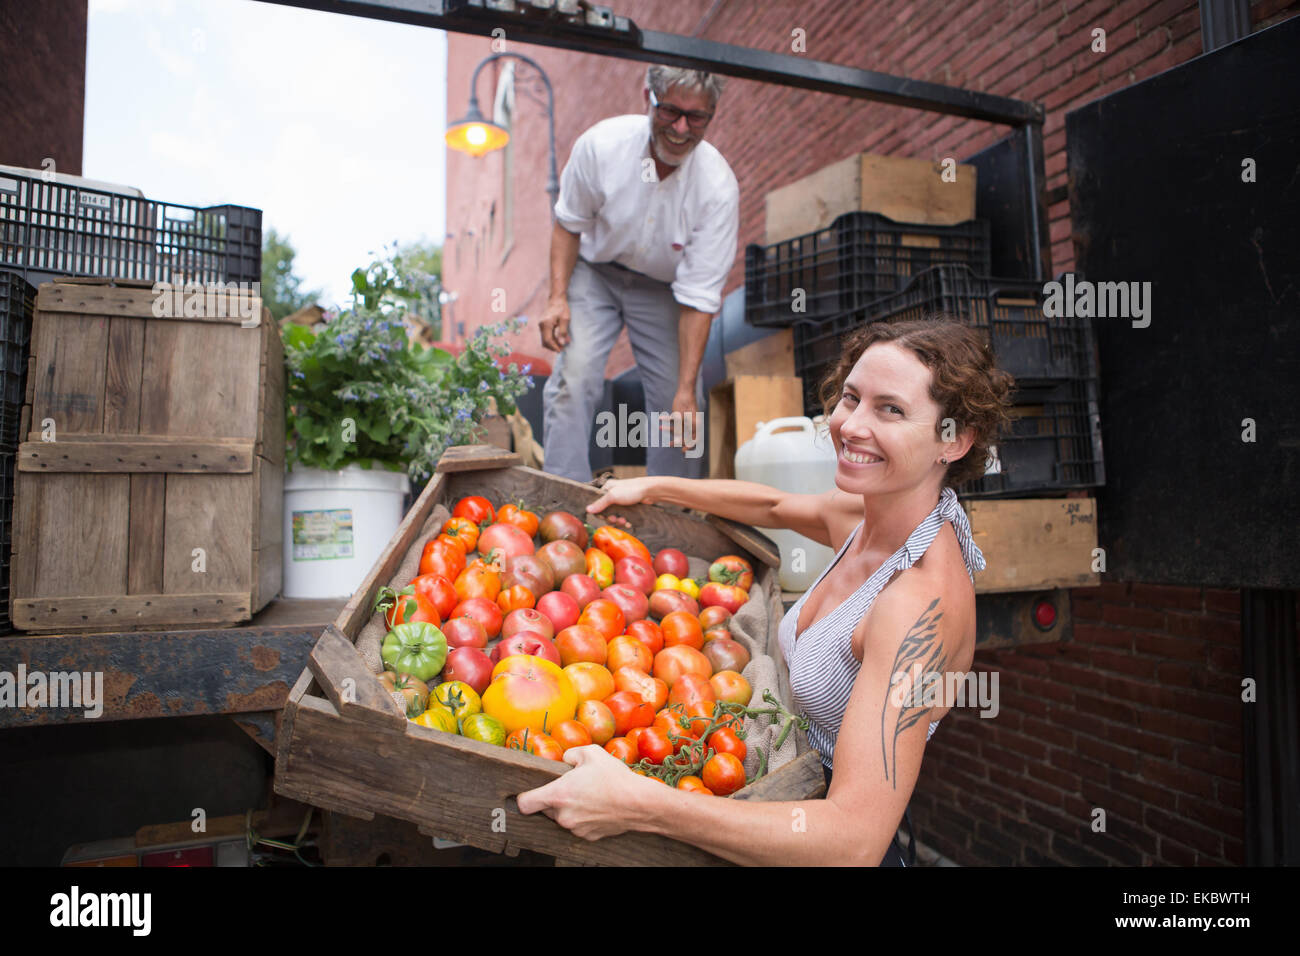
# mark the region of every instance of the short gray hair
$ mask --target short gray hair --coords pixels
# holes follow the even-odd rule
[[[716,106],[724,85],[723,77],[703,71],[660,65],[652,65],[646,71],[646,85],[658,98],[662,98],[670,88],[679,87],[688,90],[697,90],[703,92],[710,102],[711,109]]]

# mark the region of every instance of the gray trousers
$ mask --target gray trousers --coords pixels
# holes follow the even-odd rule
[[[568,287],[570,343],[561,351],[544,388],[543,446],[545,472],[586,483],[592,480],[589,452],[593,419],[603,396],[606,362],[622,326],[626,325],[646,399],[646,412],[669,413],[678,382],[680,306],[674,298],[669,284],[609,263],[589,263],[579,257]],[[704,476],[706,467],[703,454],[690,458],[643,428],[648,475]],[[696,379],[697,410],[704,412],[702,384]],[[694,433],[699,444],[692,454],[703,451],[703,428]],[[619,442],[625,442],[629,435],[616,430]],[[629,436],[639,444],[636,430]]]

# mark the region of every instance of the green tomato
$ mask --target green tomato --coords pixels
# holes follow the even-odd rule
[[[381,649],[381,657],[388,669],[408,674],[422,681],[428,681],[442,671],[448,652],[446,638],[439,628],[427,622],[409,622],[395,626],[386,636]]]
[[[506,735],[506,729],[503,723],[496,718],[486,714],[479,713],[462,720],[462,736],[498,746],[504,746]]]

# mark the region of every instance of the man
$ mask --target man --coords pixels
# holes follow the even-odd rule
[[[587,483],[592,479],[588,453],[592,420],[603,391],[606,361],[621,328],[625,323],[645,393],[647,411],[665,426],[658,435],[646,434],[648,474],[699,477],[703,474],[701,411],[703,398],[699,375],[711,321],[721,306],[721,292],[737,251],[739,190],[734,174],[718,150],[701,139],[715,112],[722,85],[720,77],[693,70],[650,66],[643,95],[648,112],[612,117],[595,124],[578,138],[562,175],[550,251],[551,296],[540,325],[543,346],[560,354],[544,389],[544,465],[547,472]],[[668,427],[672,412],[686,419],[679,428]]]

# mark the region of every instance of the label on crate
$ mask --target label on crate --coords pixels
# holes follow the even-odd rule
[[[334,510],[292,511],[292,524],[293,560],[315,560],[348,559],[354,557],[353,538],[353,509],[336,509]]]
[[[88,205],[107,210],[111,208],[112,203],[109,195],[81,192],[79,196],[80,205]]]

